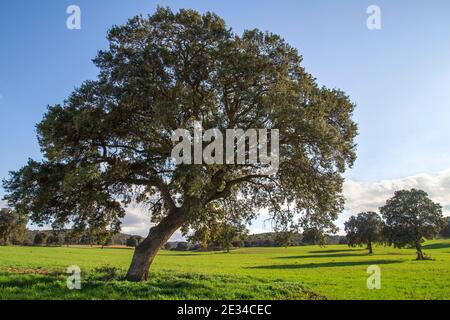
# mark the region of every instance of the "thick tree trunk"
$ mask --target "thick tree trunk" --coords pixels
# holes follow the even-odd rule
[[[369,254],[372,254],[373,253],[372,244],[370,240],[368,243],[368,246]]]
[[[424,255],[422,251],[422,247],[420,243],[418,243],[416,244],[417,256],[417,260],[424,260]]]
[[[138,282],[148,280],[148,271],[155,257],[163,245],[167,242],[177,229],[181,227],[185,221],[185,215],[182,209],[176,208],[169,213],[159,224],[151,229],[147,238],[136,247],[126,278],[129,281]]]

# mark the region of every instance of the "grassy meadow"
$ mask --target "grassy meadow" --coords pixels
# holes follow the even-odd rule
[[[450,240],[427,241],[423,251],[434,259],[426,261],[415,261],[415,250],[378,246],[374,248],[374,254],[370,255],[363,248],[349,248],[343,245],[293,247],[285,248],[247,248],[235,250],[230,253],[214,252],[183,252],[161,251],[153,264],[149,281],[145,283],[130,283],[122,280],[132,255],[132,249],[75,247],[0,247],[0,299],[450,299]],[[82,290],[67,290],[65,269],[71,265],[78,265],[82,271]],[[381,269],[381,290],[367,290],[366,282],[369,275],[366,271],[369,265],[378,265]]]

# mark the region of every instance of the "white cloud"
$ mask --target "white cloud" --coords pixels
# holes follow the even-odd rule
[[[123,223],[121,232],[129,234],[145,236],[147,235],[151,226],[150,219],[150,215],[146,212],[145,208],[138,205],[131,205],[126,208],[126,215],[122,221]]]
[[[169,241],[184,241],[187,239],[182,235],[181,230],[180,232],[179,230],[175,232],[172,236]]]
[[[255,228],[250,226],[248,229],[249,229],[249,234],[253,235],[257,234],[261,234],[271,232],[274,230],[271,228]]]
[[[149,231],[153,224],[150,221],[151,217],[150,215],[144,206],[135,205],[131,205],[126,208],[126,215],[122,221],[123,223],[121,232],[124,233],[134,235],[138,235],[146,237],[148,235]],[[170,241],[183,241],[184,239],[180,231],[176,231],[172,237],[171,237]]]
[[[125,209],[126,214],[124,219],[122,221],[122,232],[124,233],[143,236],[147,236],[151,226],[150,219],[151,217],[147,210],[142,206],[136,204],[132,204]]]
[[[378,211],[378,208],[384,205],[387,199],[391,198],[397,190],[414,188],[423,190],[428,193],[432,200],[439,203],[443,206],[443,210],[446,215],[450,214],[450,169],[434,174],[428,174],[424,173],[398,179],[384,180],[370,184],[366,184],[348,179],[344,184],[344,196],[346,197],[345,214],[347,216],[365,211]]]

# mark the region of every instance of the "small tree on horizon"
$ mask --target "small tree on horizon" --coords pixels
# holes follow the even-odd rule
[[[225,251],[229,252],[234,243],[240,242],[244,239],[248,232],[244,222],[241,219],[239,214],[237,214],[232,210],[226,210],[223,208],[215,206],[210,206],[211,211],[209,215],[205,216],[204,220],[198,224],[196,229],[187,237],[189,243],[198,244],[202,250],[215,249],[225,250]]]
[[[241,242],[245,237],[248,233],[247,229],[241,224],[234,224],[229,222],[224,224],[219,225],[218,230],[216,230],[215,235],[213,239],[213,244],[222,250],[229,252],[234,245],[235,244]]]
[[[49,246],[59,246],[64,243],[64,239],[62,235],[56,231],[55,231],[47,237],[46,241],[46,245]]]
[[[41,232],[37,232],[33,240],[33,245],[38,246],[44,245],[46,243],[47,237],[45,233]]]
[[[414,247],[417,251],[417,260],[424,260],[425,257],[422,251],[422,243],[424,238],[429,239],[433,239],[444,227],[446,223],[442,212],[442,208],[440,204],[433,202],[425,191],[415,189],[396,191],[393,197],[387,201],[385,205],[379,209],[385,221],[386,227],[386,235],[388,243],[393,245],[398,248],[410,246]]]
[[[276,232],[275,235],[274,242],[277,246],[286,247],[290,246],[292,243],[293,237],[295,233],[288,231],[278,231],[280,232]]]
[[[373,212],[363,212],[355,216],[350,217],[348,221],[345,224],[346,238],[349,246],[360,246],[367,245],[367,249],[369,250],[369,254],[373,254],[373,243],[382,242],[383,238],[384,224],[381,218],[377,213]]]
[[[326,235],[322,230],[318,228],[311,227],[305,229],[302,234],[302,241],[304,244],[315,245],[319,245],[320,247],[324,247],[327,243],[327,239]]]
[[[140,239],[139,238],[134,236],[130,236],[127,240],[126,242],[126,246],[129,247],[134,247],[134,248],[138,246],[140,241]]]
[[[0,245],[19,244],[23,240],[26,230],[26,226],[28,221],[28,217],[26,215],[20,214],[16,211],[12,210],[8,208],[2,208],[0,211]]]
[[[439,235],[444,238],[446,239],[450,238],[450,217],[446,217],[446,224],[444,228],[440,231]]]

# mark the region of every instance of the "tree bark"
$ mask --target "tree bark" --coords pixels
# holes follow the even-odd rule
[[[422,247],[420,243],[418,243],[416,244],[417,256],[417,260],[424,260],[424,256],[422,251]]]
[[[151,229],[147,238],[136,247],[131,264],[127,273],[126,280],[136,282],[147,281],[149,269],[154,259],[161,248],[170,238],[174,233],[178,229],[182,226],[186,218],[182,208],[174,208],[159,224]]]
[[[368,243],[368,246],[369,254],[372,254],[373,253],[372,244],[370,240]]]

